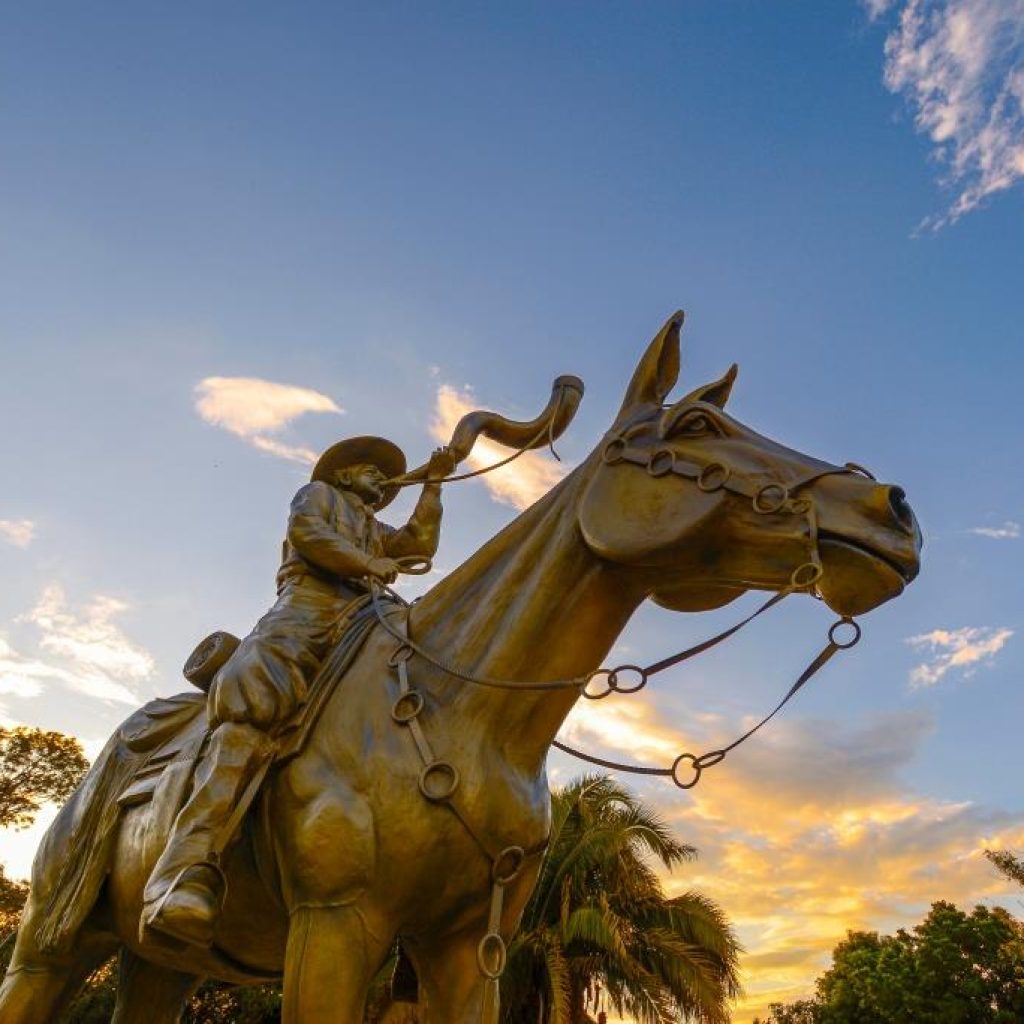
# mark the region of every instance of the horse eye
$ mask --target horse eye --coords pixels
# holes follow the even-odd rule
[[[673,409],[668,411],[663,418],[659,430],[660,435],[664,440],[673,437],[696,438],[708,436],[718,436],[722,434],[722,430],[715,417],[697,409]]]
[[[696,414],[685,418],[679,423],[673,433],[691,436],[699,436],[711,432],[712,425],[708,417],[702,414]]]

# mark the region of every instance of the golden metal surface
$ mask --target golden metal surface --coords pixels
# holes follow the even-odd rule
[[[276,606],[219,670],[209,688],[210,735],[190,799],[178,816],[170,782],[149,801],[120,808],[114,802],[131,777],[117,776],[114,740],[42,842],[12,964],[0,993],[3,1024],[38,1024],[55,1019],[68,994],[94,965],[120,948],[122,956],[116,1021],[176,1022],[187,993],[205,976],[240,982],[284,976],[286,1024],[360,1024],[367,984],[398,935],[420,978],[421,1019],[429,1024],[472,1024],[497,1020],[497,972],[537,875],[549,825],[546,754],[582,687],[527,688],[514,682],[586,679],[598,668],[637,607],[648,598],[681,612],[718,608],[751,589],[814,588],[839,615],[860,614],[899,594],[918,571],[921,534],[901,490],[788,449],[753,432],[723,411],[736,371],[667,405],[678,374],[680,313],[667,322],[640,360],[610,431],[580,466],[411,607],[409,638],[473,676],[508,681],[505,687],[475,686],[450,676],[378,628],[372,632],[294,759],[268,769],[277,737],[364,576],[387,582],[411,557],[420,568],[436,549],[440,516],[439,485],[482,432],[514,447],[542,445],[567,426],[583,392],[578,380],[557,386],[545,414],[525,425],[477,413],[450,446],[406,477],[361,464],[328,467],[335,476],[306,485],[293,505]],[[371,511],[408,479],[427,483],[411,521],[398,532],[377,525]],[[139,923],[144,911],[152,917],[179,869],[186,871],[177,930],[187,943]],[[268,775],[239,836],[225,835],[253,780]],[[203,896],[224,883],[222,909]],[[55,906],[74,927],[54,927]],[[211,871],[187,874],[197,861]]]

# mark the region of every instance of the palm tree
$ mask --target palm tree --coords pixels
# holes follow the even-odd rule
[[[536,889],[526,909],[520,930],[511,945],[501,992],[504,1024],[585,1024],[602,991],[611,1008],[644,1024],[690,1021],[702,1024],[725,1024],[729,1019],[728,1002],[739,994],[737,959],[741,948],[722,910],[711,899],[693,891],[671,899],[665,896],[653,865],[659,863],[669,870],[696,857],[695,849],[674,839],[664,822],[635,796],[607,777],[587,776],[554,793],[551,842]]]

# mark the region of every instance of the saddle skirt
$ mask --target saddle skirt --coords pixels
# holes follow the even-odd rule
[[[151,797],[165,770],[174,762],[195,763],[206,735],[206,696],[202,693],[184,693],[167,698],[159,698],[150,702],[128,719],[120,728],[120,736],[125,748],[140,757],[140,762],[130,782],[117,798],[118,805],[124,808],[147,802]]]

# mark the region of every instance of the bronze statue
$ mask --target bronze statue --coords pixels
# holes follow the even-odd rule
[[[607,436],[572,473],[411,607],[389,599],[382,584],[396,566],[342,566],[334,575],[349,582],[362,567],[366,590],[344,614],[322,650],[311,640],[311,663],[324,657],[299,724],[246,711],[242,726],[272,738],[272,755],[259,743],[260,772],[247,763],[236,778],[265,779],[233,845],[225,843],[213,874],[213,899],[201,894],[197,916],[187,908],[179,938],[139,924],[147,881],[165,849],[195,761],[208,741],[202,694],[157,702],[128,721],[110,742],[42,842],[12,963],[0,994],[0,1020],[7,1024],[49,1021],[95,964],[121,950],[116,1022],[177,1022],[185,999],[205,977],[243,983],[283,977],[286,1024],[360,1024],[367,986],[397,938],[418,979],[421,1019],[429,1024],[496,1024],[497,989],[506,948],[539,871],[550,822],[545,760],[561,724],[637,607],[647,598],[682,612],[720,607],[747,591],[814,592],[843,617],[863,613],[900,593],[918,571],[921,533],[900,489],[795,452],[757,434],[723,412],[736,372],[666,404],[679,372],[679,313],[657,335],[639,363]],[[385,468],[393,484],[447,476],[480,430],[517,448],[538,446],[561,433],[575,409],[583,387],[564,378],[549,416],[519,426],[481,412],[466,419],[436,464],[406,475]],[[244,693],[251,675],[226,667],[249,644],[262,664],[265,650],[251,637],[234,652],[211,687],[211,708],[227,678]],[[436,521],[407,550],[422,556],[436,541]],[[215,754],[199,757],[198,793]],[[274,664],[304,665],[302,653]]]
[[[293,498],[277,581],[278,601],[226,661],[211,683],[208,709],[209,739],[188,801],[177,816],[171,836],[145,887],[143,925],[188,942],[210,946],[225,884],[219,863],[234,836],[232,811],[248,803],[247,790],[261,768],[273,755],[275,732],[292,721],[346,612],[365,590],[368,579],[391,583],[401,569],[399,558],[431,558],[437,550],[442,512],[438,479],[453,471],[454,462],[445,450],[436,449],[428,465],[428,480],[409,522],[399,531],[377,522],[373,514],[394,499],[400,488],[385,483],[406,473],[405,455],[394,444],[378,437],[357,437],[334,444],[317,462],[310,481]]]

